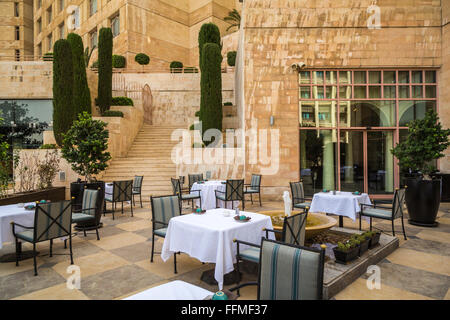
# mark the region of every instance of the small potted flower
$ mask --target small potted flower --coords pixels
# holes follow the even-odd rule
[[[345,264],[352,261],[357,258],[360,250],[359,247],[359,241],[354,239],[350,239],[344,242],[338,242],[338,246],[333,249],[336,261],[336,263]]]
[[[352,237],[355,241],[359,242],[360,251],[359,252],[359,256],[361,256],[368,250],[369,246],[369,238],[368,238],[363,234],[356,234],[352,235]]]
[[[369,239],[369,249],[371,249],[378,245],[381,233],[379,232],[372,231],[368,231],[363,234]]]

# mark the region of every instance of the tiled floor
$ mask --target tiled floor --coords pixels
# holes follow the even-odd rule
[[[70,275],[66,270],[70,264],[68,256],[62,255],[48,256],[48,242],[39,244],[38,249],[41,255],[38,259],[39,275],[35,277],[33,271],[33,260],[29,259],[21,262],[19,268],[13,263],[0,263],[0,299],[120,299],[154,286],[178,279],[186,281],[212,291],[216,291],[217,287],[208,285],[199,279],[204,271],[212,269],[214,265],[204,264],[184,254],[177,258],[178,274],[173,274],[173,263],[172,259],[165,263],[156,254],[154,263],[150,263],[151,234],[151,212],[147,204],[143,209],[137,208],[133,218],[127,209],[124,215],[117,214],[114,221],[109,215],[101,219],[105,225],[100,231],[101,240],[97,241],[94,234],[73,237],[74,262],[81,270],[81,290],[71,290],[66,288],[66,280]],[[439,228],[423,228],[406,224],[408,240],[404,241],[402,235],[398,235],[401,247],[377,265],[381,268],[381,289],[369,290],[366,284],[368,275],[364,275],[338,294],[334,299],[450,299],[450,204],[442,204],[438,219],[440,223]],[[262,207],[246,205],[248,211],[270,210],[283,208],[283,204],[265,202]],[[241,291],[241,299],[256,299],[256,287],[247,287]],[[56,241],[54,247],[54,253],[67,253],[62,241]],[[12,244],[6,244],[0,251],[0,255],[14,251]],[[390,224],[382,221],[374,225],[390,232]],[[345,218],[345,227],[357,228],[357,223]],[[162,239],[158,239],[155,244],[157,253],[161,250]],[[254,275],[244,274],[244,281],[256,279]],[[401,231],[398,220],[395,227]],[[29,245],[24,245],[24,250],[29,249]]]

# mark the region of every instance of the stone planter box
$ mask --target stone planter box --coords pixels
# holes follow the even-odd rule
[[[9,205],[18,203],[22,203],[33,202],[43,200],[49,200],[52,202],[62,201],[65,200],[65,187],[55,187],[49,189],[13,194],[4,199],[0,199],[0,206],[5,205]]]

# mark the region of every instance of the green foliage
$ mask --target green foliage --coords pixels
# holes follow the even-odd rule
[[[367,231],[362,234],[364,235],[366,239],[370,239],[371,238],[377,233],[373,231]]]
[[[43,56],[43,61],[53,61],[53,53],[51,52],[47,52],[49,53],[45,53]]]
[[[198,112],[195,112],[195,117],[200,117],[200,111],[196,111]]]
[[[135,60],[136,62],[141,65],[148,65],[150,61],[150,57],[144,53],[138,53],[137,55],[136,53]]]
[[[75,33],[68,33],[67,40],[71,47],[72,52],[73,68],[73,99],[74,115],[74,119],[76,119],[79,113],[86,112],[91,113],[91,100],[90,91],[88,85],[86,71],[85,58],[83,44],[81,36]]]
[[[89,64],[92,54],[96,47],[95,45],[90,51],[89,47],[86,47],[84,52],[85,64],[86,67],[90,65]],[[97,63],[98,65],[98,62]]]
[[[124,115],[122,111],[110,110],[105,111],[102,115],[104,117],[123,117]]]
[[[231,102],[226,102],[222,105],[227,106],[231,106],[234,104]]]
[[[112,100],[111,106],[134,106],[133,100],[131,98],[125,97],[113,97]]]
[[[112,58],[112,62],[113,68],[125,68],[126,62],[126,58],[124,56],[120,55],[113,55]]]
[[[194,67],[185,67],[184,69],[184,73],[199,73],[199,72],[198,68]]]
[[[234,9],[228,13],[228,16],[224,17],[224,20],[232,24],[225,30],[227,31],[232,28],[235,27],[240,28],[241,18],[240,14],[239,13],[236,9]]]
[[[55,42],[54,47],[53,74],[53,129],[56,142],[60,147],[62,145],[63,135],[71,128],[75,115],[73,105],[73,63],[71,46],[68,40],[61,39]]]
[[[80,114],[78,119],[64,136],[64,141],[62,151],[62,156],[70,163],[73,170],[80,175],[85,177],[86,181],[91,182],[94,180],[93,176],[105,170],[108,166],[107,162],[111,159],[110,153],[106,151],[108,147],[108,141],[109,133],[106,128],[107,123],[97,120],[93,120],[91,114],[85,113]]]
[[[53,181],[60,167],[59,168],[60,159],[58,151],[55,149],[51,151],[49,149],[42,158],[36,163],[37,167],[36,172],[38,177],[37,181],[37,185],[38,189],[47,189],[53,187]]]
[[[93,68],[97,68],[98,70],[99,65],[98,60],[97,60],[93,62],[91,66]]]
[[[222,50],[221,41],[220,31],[219,28],[213,23],[207,23],[203,24],[199,32],[198,40],[199,46],[199,62],[200,70],[203,70],[202,63],[203,46],[207,43],[213,43],[217,44]]]
[[[233,67],[235,66],[237,53],[236,51],[231,51],[227,53],[227,62],[229,66]]]
[[[206,43],[203,47],[202,62],[203,67],[201,75],[201,94],[200,115],[200,119],[202,122],[202,137],[204,132],[213,128],[222,131],[222,119],[223,115],[222,106],[222,81],[221,68],[222,56],[220,47],[214,43]],[[207,145],[213,141],[208,142],[204,141]]]
[[[193,124],[191,124],[189,128],[189,130],[195,130],[195,125]]]
[[[171,73],[182,73],[183,63],[179,61],[172,61],[170,64]]]
[[[420,172],[428,178],[428,175],[435,171],[435,168],[430,162],[445,156],[443,152],[450,146],[449,138],[450,134],[450,129],[443,129],[437,114],[433,110],[429,110],[423,119],[413,121],[408,124],[408,135],[405,141],[398,144],[392,151],[393,155],[399,160],[399,165],[403,170],[410,169],[416,172]]]
[[[0,191],[0,199],[6,196],[10,179],[9,176],[11,169],[11,155],[9,151],[10,147],[6,141],[2,141],[3,135],[0,135]],[[0,118],[0,124],[4,121]]]
[[[113,40],[113,36],[110,28],[101,28],[99,32],[99,37],[98,60],[99,64],[98,69],[98,102],[101,113],[105,111],[109,110],[111,104],[112,96],[112,58]]]
[[[45,144],[41,145],[39,149],[57,149],[57,146],[54,144]]]

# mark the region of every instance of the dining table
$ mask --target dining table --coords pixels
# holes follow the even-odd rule
[[[195,182],[192,186],[190,192],[195,195],[199,194],[195,191],[200,191],[201,202],[202,206],[202,210],[208,210],[216,208],[216,190],[225,193],[226,189],[226,180],[209,180],[205,181]],[[217,206],[221,208],[234,208],[238,206],[240,202],[238,201],[227,201],[226,204],[221,200],[217,200]],[[200,202],[197,198],[195,201],[196,206],[200,206]]]
[[[214,293],[202,288],[180,280],[175,280],[143,291],[128,297],[127,297],[122,300],[204,300],[208,297],[214,295]]]
[[[250,218],[247,222],[235,219],[235,210],[222,208],[208,210],[204,213],[192,213],[171,218],[169,222],[161,253],[162,260],[167,261],[175,252],[182,252],[205,263],[215,263],[214,278],[218,284],[220,290],[222,290],[224,281],[224,275],[233,271],[236,260],[237,247],[233,240],[236,239],[259,245],[261,244],[261,238],[265,236],[264,228],[272,229],[272,222],[269,216],[251,212],[241,211],[240,214]],[[273,233],[269,233],[269,239],[275,239]],[[248,246],[242,244],[241,250],[245,250]]]
[[[347,217],[355,221],[361,209],[361,204],[371,205],[370,199],[367,193],[362,193],[339,191],[330,191],[324,192],[322,191],[314,194],[309,211],[316,213],[325,213],[339,216],[339,227],[343,227],[343,217]]]

